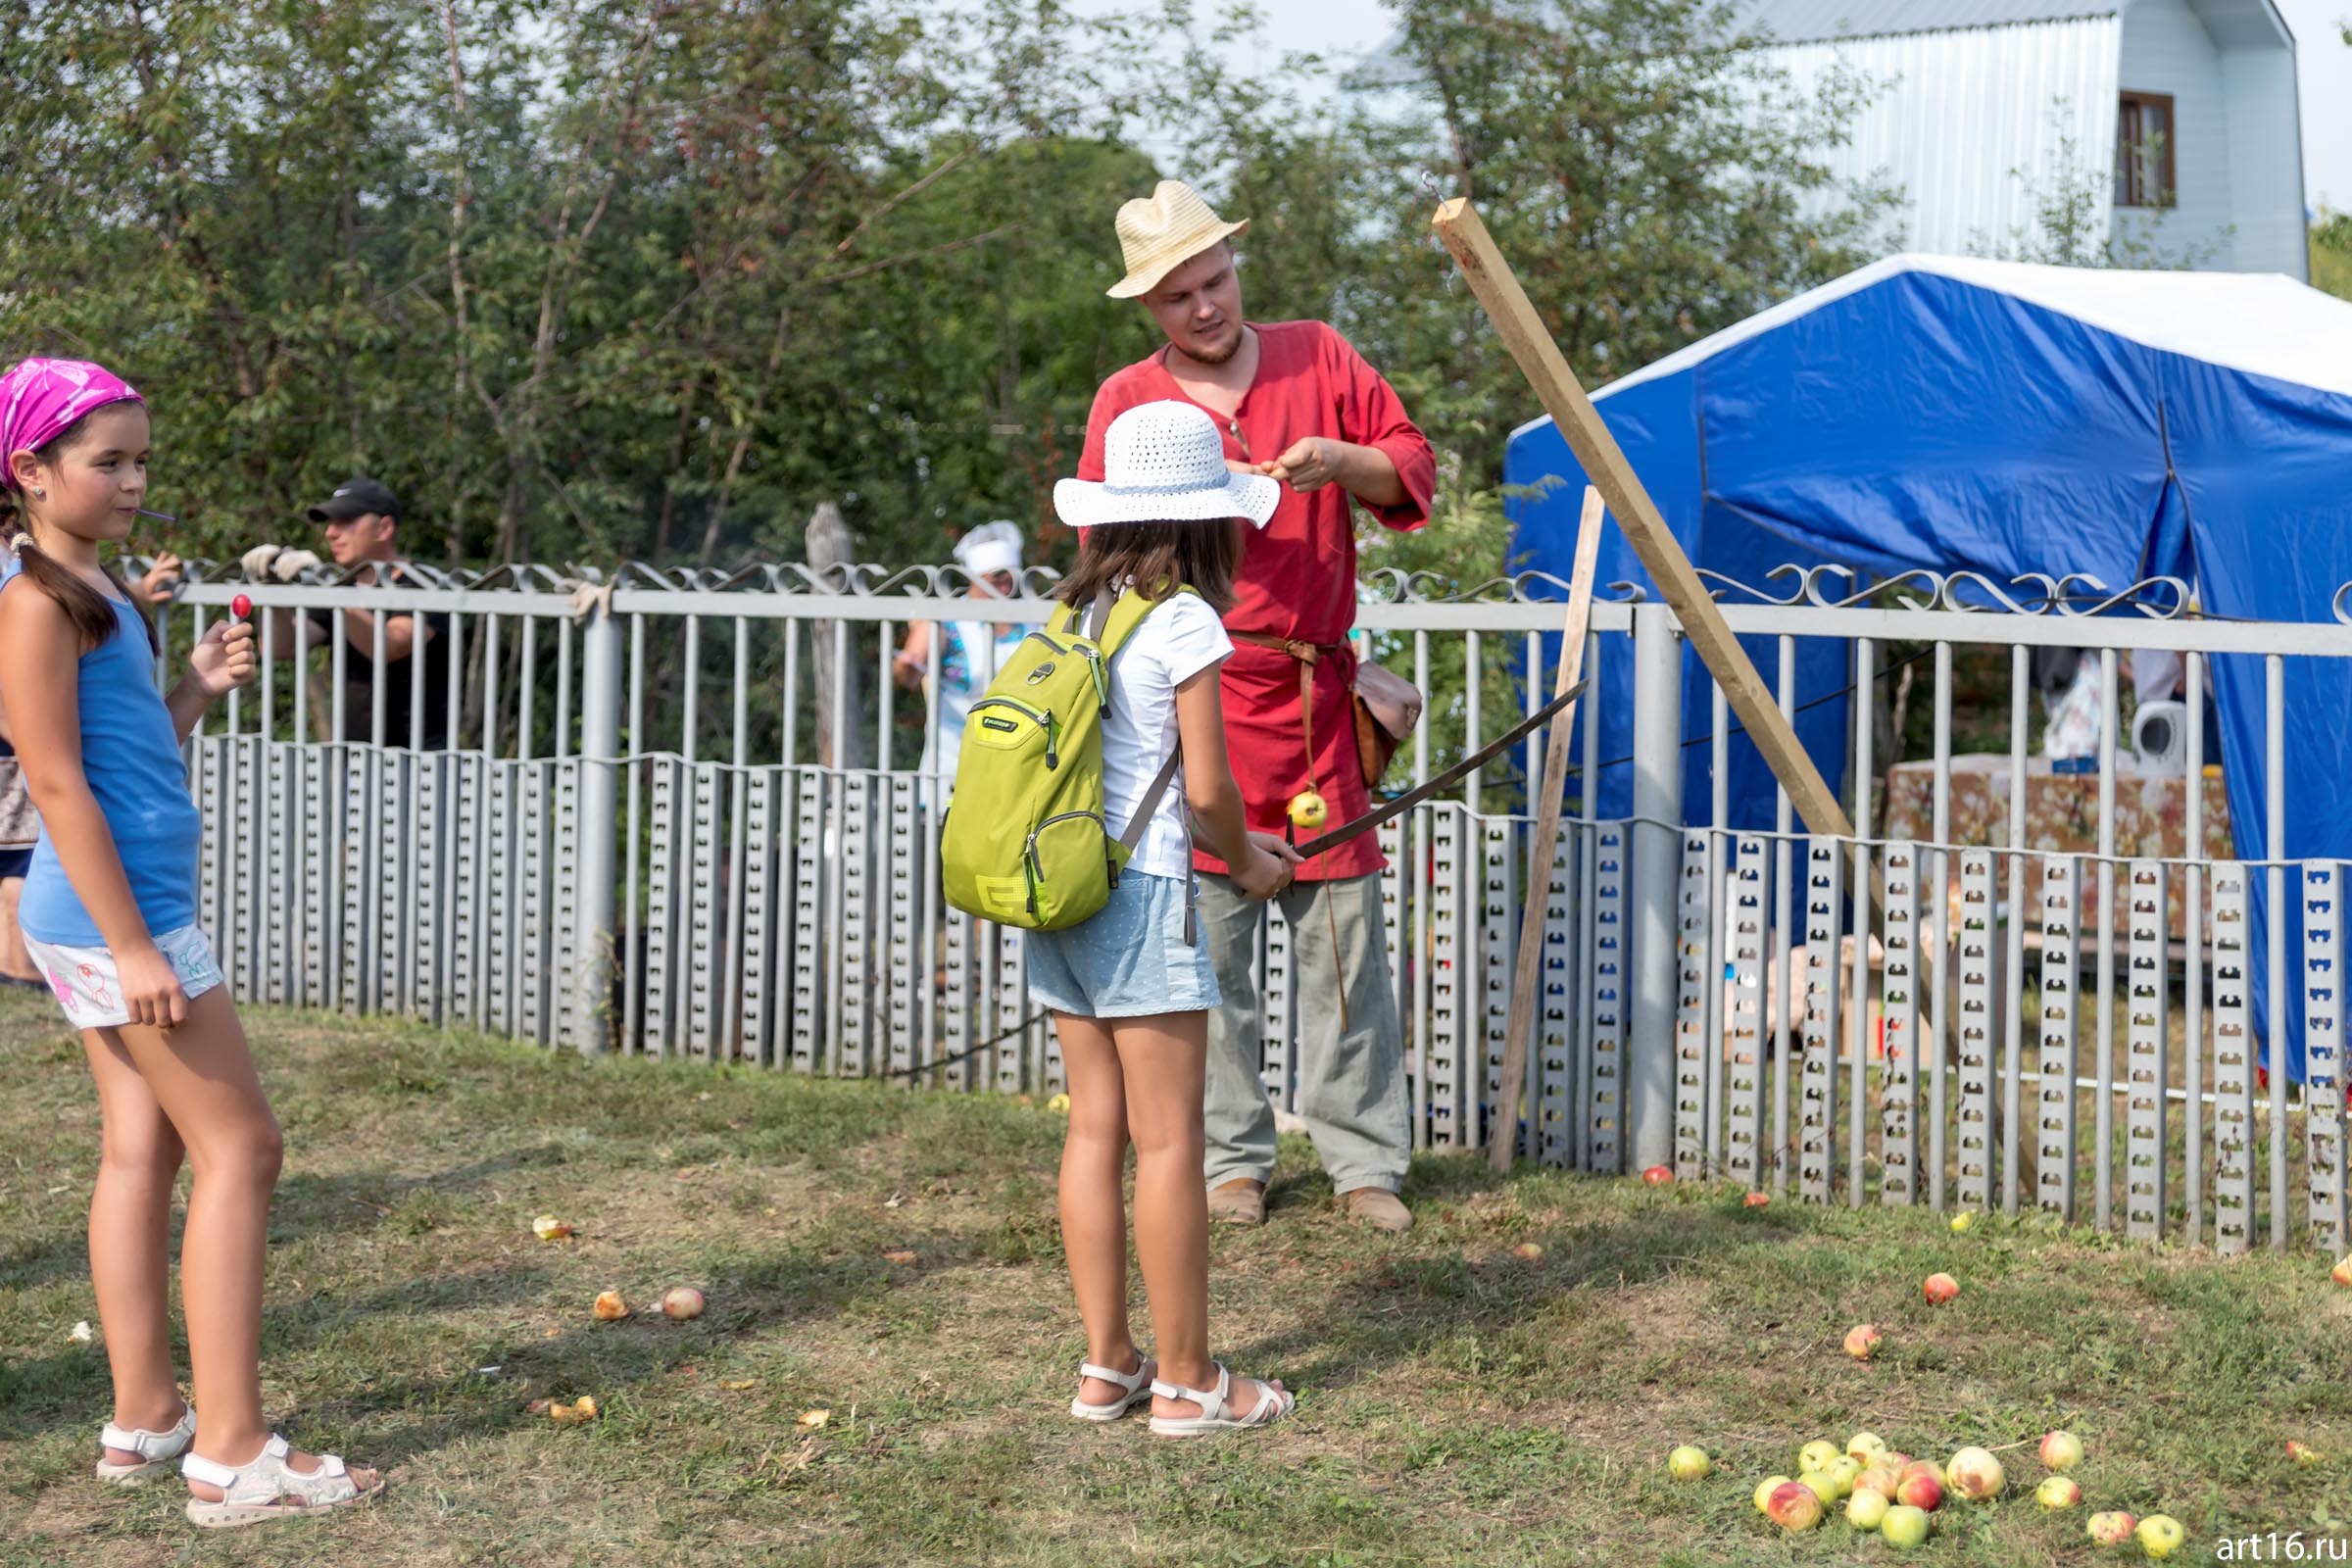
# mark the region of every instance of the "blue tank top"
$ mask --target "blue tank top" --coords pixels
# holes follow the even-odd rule
[[[149,934],[157,936],[194,923],[202,818],[188,791],[185,765],[171,714],[156,687],[152,658],[143,623],[132,606],[110,594],[118,619],[116,634],[78,659],[78,723],[83,772],[108,826]],[[70,883],[43,824],[21,897],[19,918],[24,931],[42,942],[70,946],[102,946],[106,942]],[[21,572],[14,556],[0,557],[0,591],[11,589]]]

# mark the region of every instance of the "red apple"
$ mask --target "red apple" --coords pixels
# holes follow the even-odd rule
[[[2045,1510],[2059,1510],[2079,1505],[2082,1496],[2082,1488],[2070,1476],[2052,1475],[2044,1478],[2035,1491],[2036,1499]]]
[[[1766,1206],[1770,1201],[1770,1196],[1767,1192],[1748,1192],[1743,1199],[1743,1206],[1750,1207],[1757,1207]]]
[[[1797,1533],[1811,1529],[1820,1522],[1823,1511],[1823,1501],[1814,1489],[1799,1482],[1788,1482],[1776,1488],[1767,1498],[1766,1511],[1769,1518],[1787,1532]]]
[[[2098,1511],[2089,1516],[2085,1532],[2094,1543],[2103,1545],[2118,1545],[2132,1540],[2138,1521],[2130,1511]]]
[[[2298,1441],[2288,1440],[2285,1445],[2285,1450],[2290,1459],[2300,1466],[2310,1467],[2321,1463],[2323,1455]]]
[[[1642,1173],[1642,1179],[1647,1185],[1659,1186],[1672,1184],[1676,1179],[1671,1166],[1660,1164],[1646,1168]]]
[[[1874,1325],[1862,1324],[1851,1328],[1844,1337],[1844,1348],[1847,1353],[1857,1359],[1867,1361],[1873,1357],[1881,1342],[1881,1335]]]
[[[1959,1285],[1950,1275],[1938,1272],[1928,1277],[1923,1287],[1925,1298],[1930,1304],[1943,1304],[1955,1298],[1959,1293]]]
[[[1901,1470],[1882,1457],[1869,1462],[1855,1479],[1854,1485],[1855,1491],[1875,1491],[1890,1500],[1895,1497],[1901,1479]]]
[[[1925,1512],[1936,1512],[1943,1499],[1943,1487],[1932,1468],[1924,1469],[1915,1467],[1903,1475],[1898,1484],[1894,1500],[1905,1505],[1918,1508]]]

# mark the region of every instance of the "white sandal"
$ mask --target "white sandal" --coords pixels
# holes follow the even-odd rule
[[[134,1452],[140,1456],[137,1462],[124,1464],[101,1456],[92,1473],[101,1481],[118,1485],[134,1485],[168,1469],[189,1447],[195,1434],[196,1420],[193,1408],[183,1403],[183,1414],[171,1430],[160,1432],[122,1428],[110,1421],[103,1426],[99,1439],[103,1448]]]
[[[220,1528],[258,1524],[280,1518],[318,1514],[367,1500],[381,1493],[385,1484],[380,1474],[366,1491],[359,1487],[339,1455],[319,1455],[319,1469],[307,1474],[292,1470],[286,1462],[291,1447],[283,1436],[272,1434],[256,1459],[235,1468],[187,1453],[180,1462],[183,1477],[222,1489],[223,1496],[216,1502],[191,1497],[186,1506],[187,1517],[199,1527]]]
[[[1155,1363],[1152,1357],[1144,1356],[1134,1374],[1124,1374],[1091,1362],[1082,1362],[1080,1369],[1081,1379],[1094,1378],[1115,1385],[1124,1391],[1119,1397],[1101,1405],[1073,1397],[1070,1407],[1071,1416],[1084,1421],[1103,1423],[1119,1420],[1140,1404],[1148,1403],[1152,1396],[1152,1384]]]
[[[1227,1401],[1233,1378],[1222,1363],[1217,1363],[1218,1379],[1214,1391],[1195,1390],[1158,1379],[1151,1384],[1153,1395],[1175,1400],[1188,1400],[1200,1405],[1200,1414],[1182,1417],[1152,1416],[1149,1431],[1161,1437],[1185,1437],[1266,1426],[1290,1414],[1296,1405],[1296,1395],[1267,1383],[1261,1386],[1263,1391],[1257,1403],[1247,1416],[1235,1417]]]

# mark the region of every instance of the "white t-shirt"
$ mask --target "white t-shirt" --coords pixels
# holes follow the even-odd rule
[[[1111,706],[1102,733],[1106,831],[1116,839],[1180,739],[1174,693],[1181,683],[1230,658],[1234,646],[1214,611],[1197,595],[1180,593],[1152,610],[1118,651],[1111,663]],[[1162,795],[1129,864],[1134,871],[1171,877],[1187,877],[1192,863],[1191,843],[1184,812],[1184,774],[1181,766]]]

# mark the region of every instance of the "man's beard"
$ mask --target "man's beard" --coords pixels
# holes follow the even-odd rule
[[[1219,350],[1204,352],[1200,349],[1188,345],[1182,350],[1186,357],[1200,365],[1213,368],[1226,364],[1237,354],[1244,341],[1243,332],[1236,330],[1229,341]]]

